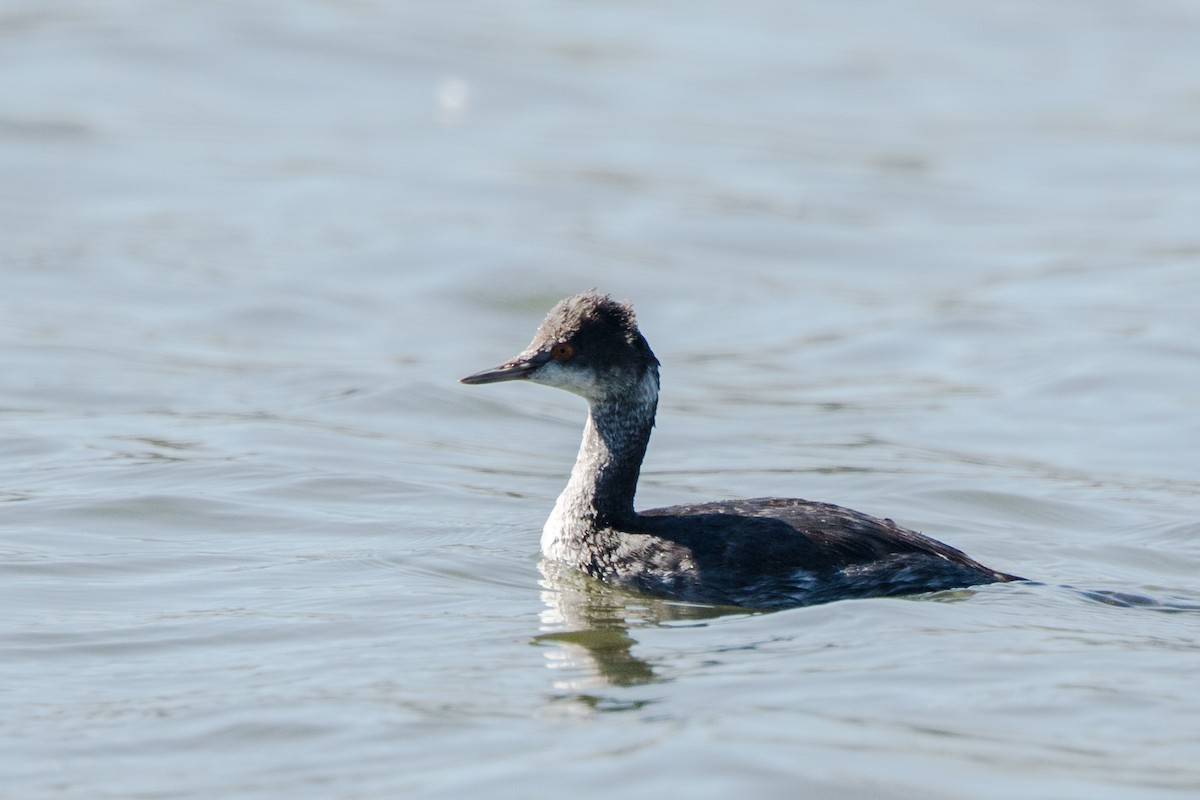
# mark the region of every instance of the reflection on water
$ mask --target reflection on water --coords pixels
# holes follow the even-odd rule
[[[545,648],[548,667],[558,673],[554,688],[590,706],[606,710],[618,710],[634,707],[627,701],[605,700],[594,693],[603,688],[644,685],[660,680],[652,664],[635,654],[636,640],[630,631],[672,623],[703,623],[720,617],[750,614],[745,609],[685,603],[632,594],[614,588],[566,566],[543,559],[539,565],[543,576],[541,597],[546,607],[541,613],[542,633],[534,638],[536,643],[555,646]]]
[[[606,694],[604,689],[643,686],[672,679],[661,674],[652,661],[637,655],[635,630],[678,624],[702,625],[722,617],[758,615],[765,612],[751,612],[738,608],[685,603],[634,594],[607,585],[567,566],[543,559],[540,563],[543,609],[540,615],[542,632],[532,640],[543,647],[548,668],[556,674],[553,684],[558,699],[575,701],[590,709],[601,711],[636,710],[654,702],[653,698],[633,698]],[[1159,598],[1109,589],[1081,589],[1068,585],[1051,586],[1030,580],[1004,586],[1006,592],[1052,590],[1053,604],[1067,603],[1067,594],[1108,606],[1169,612],[1195,612],[1200,606],[1184,597]],[[980,587],[963,588],[889,599],[945,603],[968,602],[980,593]]]

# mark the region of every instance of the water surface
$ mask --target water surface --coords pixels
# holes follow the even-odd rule
[[[1198,446],[1200,253],[1200,11],[1188,3],[867,3],[845,8],[784,2],[506,4],[9,2],[0,7],[0,501],[0,714],[5,796],[115,798],[611,797],[615,794],[867,798],[1187,798],[1200,786]],[[663,367],[664,393],[638,502],[647,506],[741,496],[806,496],[888,516],[1034,581],[910,599],[860,600],[760,616],[625,596],[538,562],[539,528],[568,472],[585,414],[579,399],[533,386],[459,387],[454,379],[516,354],[555,299],[594,286],[634,302]]]

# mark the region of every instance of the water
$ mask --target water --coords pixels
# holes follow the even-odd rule
[[[9,1],[0,6],[0,422],[0,737],[3,797],[176,798],[608,797],[613,795],[1050,798],[1194,798],[1200,783],[1196,662],[1200,633],[1200,529],[1196,498],[1200,360],[1195,309],[1200,298],[1200,11],[1193,3],[809,3],[188,4]],[[765,615],[729,614],[620,595],[538,563],[538,533],[572,461],[584,414],[579,399],[534,386],[460,387],[454,379],[517,353],[554,299],[593,286],[633,300],[663,366],[664,396],[639,499],[643,506],[772,493],[826,500],[894,518],[1034,581],[914,599],[855,601]]]

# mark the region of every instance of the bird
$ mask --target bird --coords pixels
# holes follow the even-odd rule
[[[849,599],[915,594],[1025,579],[986,567],[956,548],[893,522],[829,503],[779,497],[721,500],[636,511],[634,502],[640,471],[655,421],[660,387],[659,362],[639,328],[632,306],[592,290],[567,297],[552,307],[527,348],[501,365],[466,376],[459,382],[474,385],[520,380],[566,390],[587,400],[588,414],[575,465],[542,530],[541,547],[544,558],[561,562],[604,582],[627,590],[679,601],[768,611]]]

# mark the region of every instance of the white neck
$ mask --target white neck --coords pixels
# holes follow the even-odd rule
[[[632,390],[619,396],[592,401],[580,448],[570,477],[543,529],[542,551],[549,558],[572,563],[578,560],[582,547],[593,534],[608,528],[618,528],[637,519],[633,504],[640,469],[654,422],[659,386],[657,367],[650,367]]]

